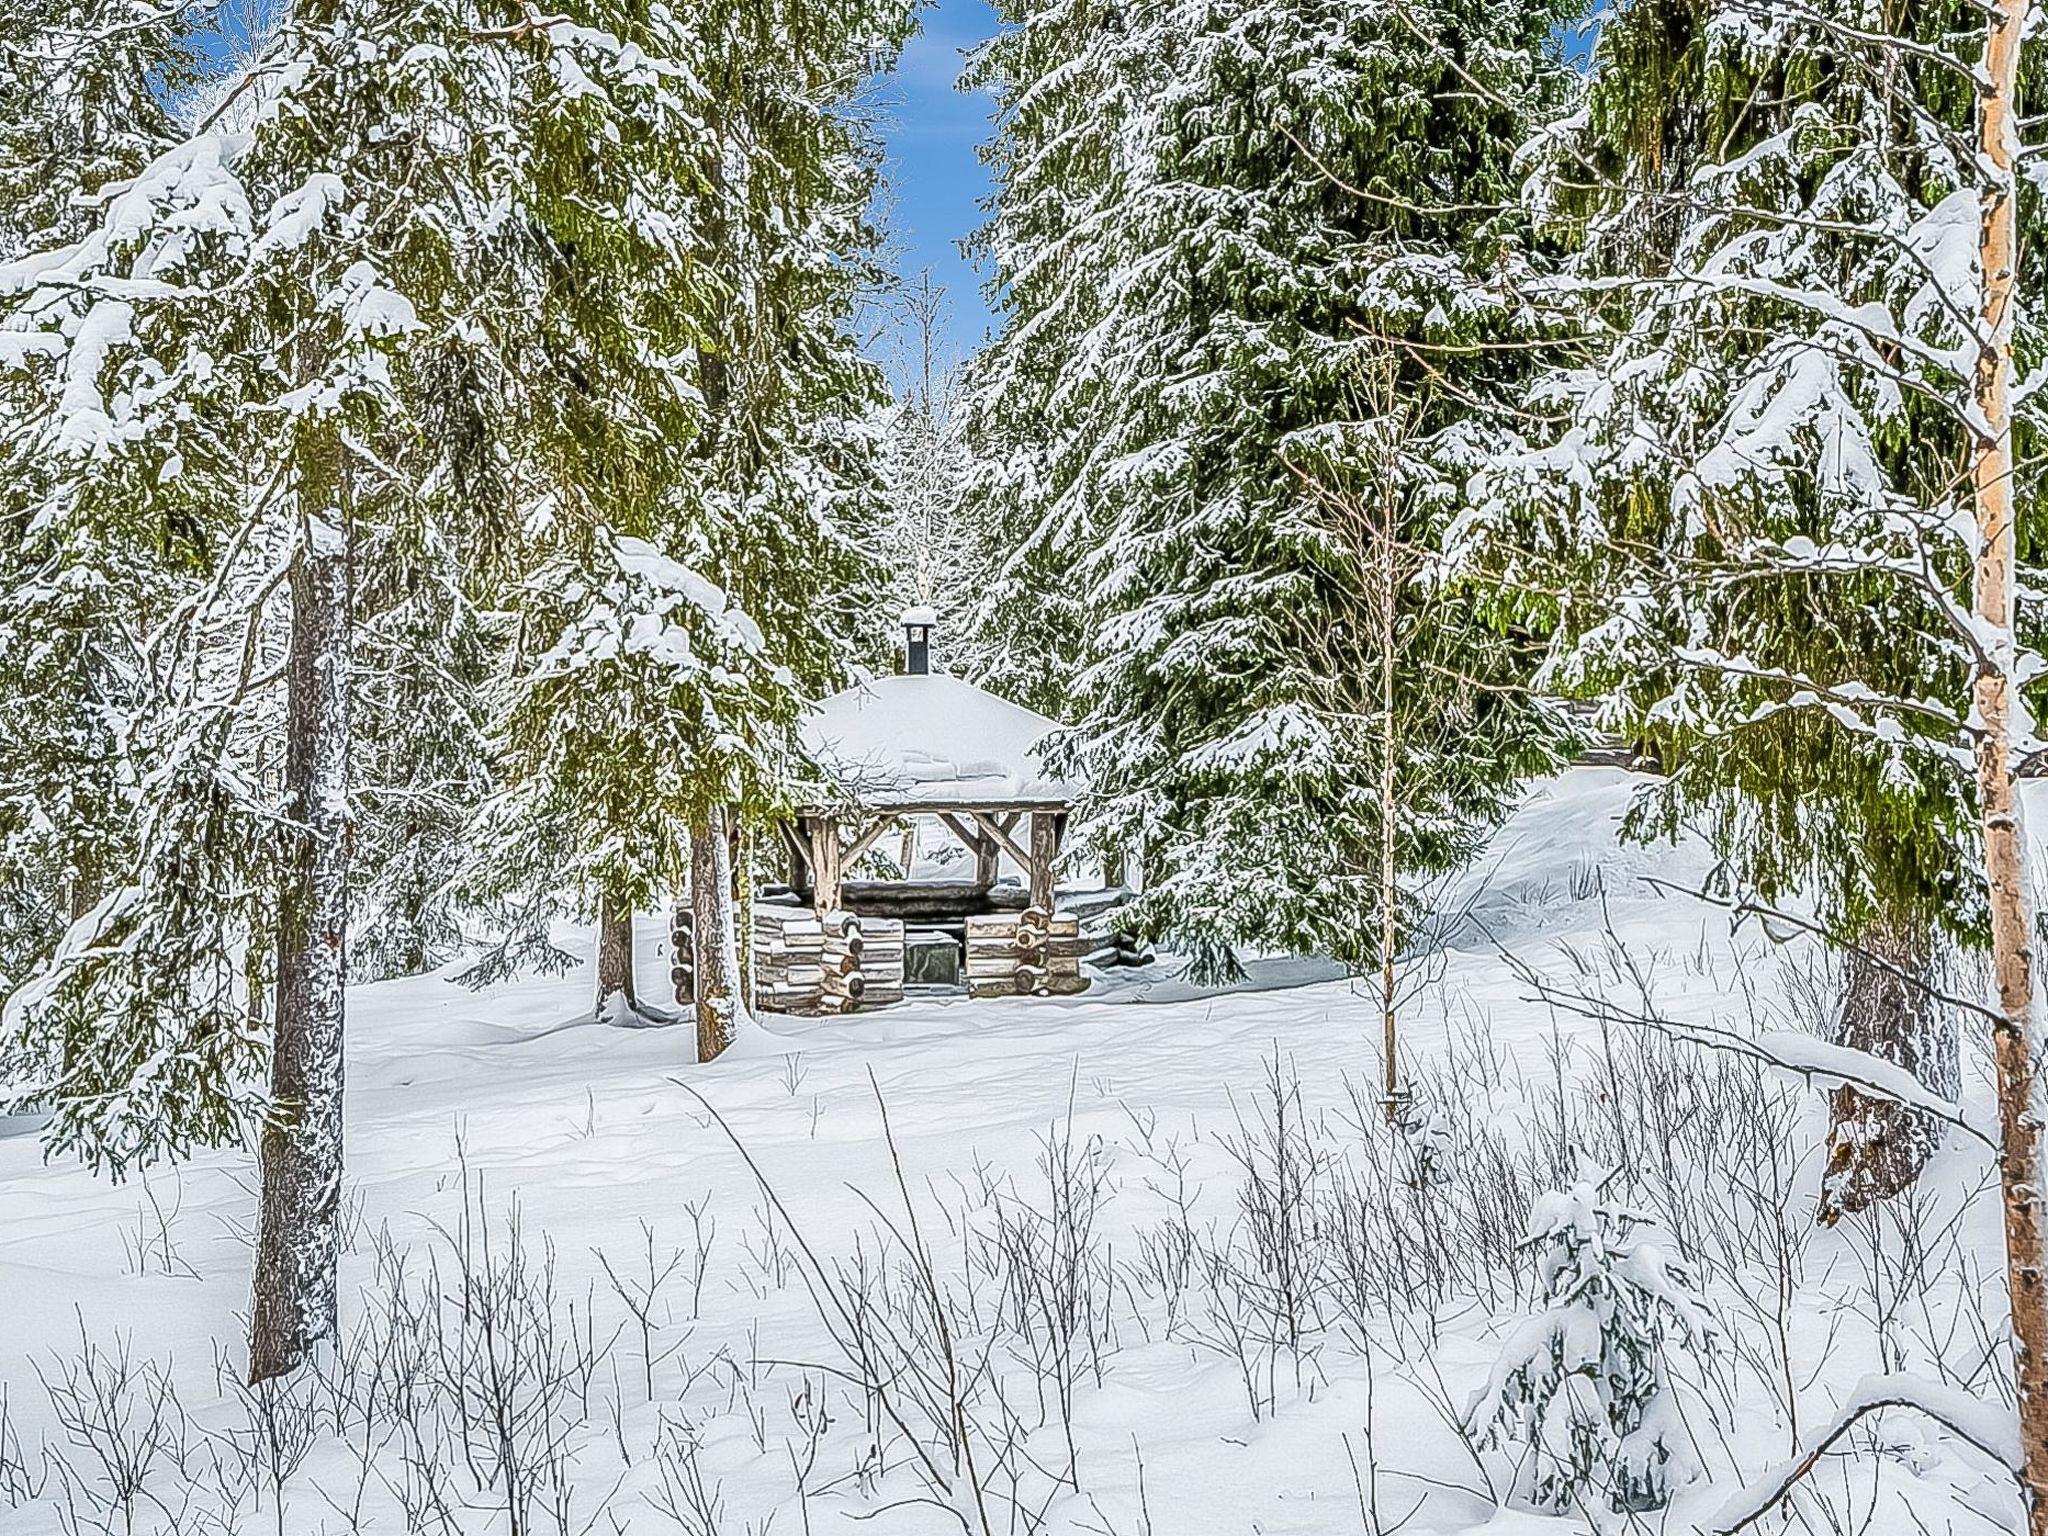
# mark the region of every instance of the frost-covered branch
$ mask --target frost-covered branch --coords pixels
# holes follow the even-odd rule
[[[1638,974],[1636,980],[1644,1005],[1640,1008],[1625,1007],[1602,994],[1557,986],[1521,957],[1504,955],[1512,971],[1534,994],[1531,999],[1601,1024],[1621,1024],[1650,1030],[1685,1043],[1733,1054],[1802,1078],[1851,1087],[1870,1096],[1917,1110],[1960,1130],[1996,1152],[1997,1137],[1965,1116],[1960,1105],[1931,1092],[1908,1070],[1871,1053],[1827,1042],[1790,1030],[1767,1031],[1752,1037],[1718,1026],[1674,1019],[1657,1012],[1648,1002],[1646,985]]]
[[[1866,1416],[1888,1408],[1908,1408],[1932,1420],[2017,1479],[2023,1463],[2017,1416],[1950,1386],[1901,1372],[1863,1377],[1830,1422],[1806,1450],[1730,1500],[1715,1518],[1711,1528],[1721,1536],[1733,1536],[1758,1521],[1790,1495],[1796,1485],[1812,1471],[1824,1454]]]

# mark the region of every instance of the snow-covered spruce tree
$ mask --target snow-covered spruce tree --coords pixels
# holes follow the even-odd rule
[[[132,175],[180,136],[174,108],[204,75],[198,33],[212,0],[14,0],[0,17],[0,260],[83,233],[91,221],[90,198],[106,185]]]
[[[1095,407],[1105,383],[1094,350],[1126,252],[1127,216],[1147,130],[1150,95],[1162,64],[1153,46],[1156,11],[1103,0],[996,0],[1003,29],[971,57],[961,84],[990,92],[998,104],[998,134],[981,150],[997,188],[990,219],[972,243],[989,268],[998,332],[966,365],[964,406],[971,459],[964,491],[974,601],[970,627],[952,650],[970,674],[999,692],[1059,719],[1071,713],[1071,683],[1093,620],[1072,563],[1100,537]]]
[[[1922,64],[1900,70],[1906,48],[1946,40],[1959,17],[1938,5],[1899,13],[1900,43],[1843,41],[1862,13],[1830,5],[1766,29],[1743,2],[1697,9],[1641,0],[1603,29],[1586,108],[1538,147],[1536,192],[1562,237],[1577,241],[1587,316],[1614,338],[1547,386],[1570,426],[1480,483],[1484,519],[1508,503],[1536,509],[1517,534],[1519,579],[1589,588],[1568,607],[1555,678],[1602,701],[1605,724],[1644,741],[1668,771],[1632,812],[1639,836],[1706,827],[1742,889],[1771,904],[1804,892],[1851,950],[1836,1038],[1904,1065],[1945,1097],[1960,1091],[1956,1019],[1931,993],[1940,937],[1980,946],[1986,935],[1970,783],[1950,712],[1966,692],[1972,663],[1953,623],[1969,571],[1968,544],[1942,531],[1967,504],[1968,424],[1953,406],[1961,376],[1952,353],[1972,304],[1956,281],[1975,243],[1968,91],[1960,76]],[[1938,1121],[1841,1088],[1822,1215],[1858,1210],[1908,1184],[1940,1140]],[[1554,556],[1570,575],[1538,574]],[[1875,328],[1848,312],[1869,304]]]
[[[486,803],[470,835],[485,852],[491,893],[514,902],[517,922],[481,964],[480,982],[546,954],[546,927],[557,893],[582,891],[631,913],[679,886],[690,861],[689,828],[714,806],[761,803],[776,775],[778,749],[798,707],[787,673],[769,659],[762,632],[720,585],[644,538],[600,527],[533,574],[519,600],[523,622],[546,646],[510,680],[494,734],[504,786]],[[600,967],[600,1010],[622,1019],[635,1007],[629,949]]]
[[[355,782],[352,872],[354,887],[349,969],[356,981],[417,974],[453,960],[466,941],[460,908],[464,832],[491,789],[485,698],[503,647],[487,615],[479,612],[473,588],[479,585],[450,529],[410,519],[405,527],[365,529],[359,561]]]
[[[15,431],[0,435],[0,588],[10,595],[0,618],[0,991],[47,956],[68,919],[97,901],[123,839],[128,796],[115,743],[138,699],[138,637],[166,610],[191,550],[178,539],[88,515],[58,497]],[[179,135],[167,101],[190,86],[196,71],[188,4],[134,0],[25,0],[0,16],[0,261],[71,241],[97,218],[79,195],[140,170]],[[0,422],[23,423],[33,411],[33,398],[17,393],[16,339],[0,335]]]
[[[886,396],[881,372],[861,357],[853,323],[858,298],[881,281],[869,211],[880,165],[879,147],[856,104],[859,83],[898,55],[913,23],[914,7],[901,0],[721,0],[705,9],[714,51],[709,77],[723,155],[711,232],[724,295],[699,354],[711,430],[700,461],[700,490],[725,530],[720,571],[763,630],[782,686],[810,699],[838,685],[877,636],[884,576],[874,561],[885,516],[880,443],[872,426]],[[698,1055],[708,1061],[731,1045],[746,1013],[732,878],[748,879],[747,861],[731,859],[729,839],[742,847],[772,801],[735,797],[699,816],[691,830]]]
[[[1612,44],[1707,84],[1695,99],[1729,128],[1669,187],[1657,179],[1667,86],[1616,83],[1609,114],[1569,122],[1544,149],[1570,164],[1544,199],[1565,216],[1590,199],[1590,246],[1662,220],[1669,257],[1644,277],[1622,260],[1581,277],[1588,315],[1611,323],[1614,338],[1548,392],[1564,428],[1513,454],[1477,498],[1479,524],[1538,509],[1511,567],[1520,580],[1556,580],[1543,557],[1589,560],[1595,573],[1564,623],[1559,674],[1645,680],[1626,712],[1722,767],[1679,787],[1718,815],[1734,873],[1760,888],[1813,891],[1839,924],[1887,923],[1899,903],[1990,947],[2008,1282],[2028,1530],[2048,1536],[2048,1242],[2043,1220],[2042,1024],[2034,1001],[2032,889],[2016,803],[2016,765],[2037,748],[2026,695],[2043,670],[2027,642],[2039,623],[2018,599],[2040,579],[2017,562],[2035,478],[2020,449],[2036,435],[2018,379],[2038,368],[2045,348],[2023,298],[2044,275],[2021,137],[2017,88],[2029,6],[2012,0],[1980,10],[1915,5],[1883,14],[1825,4],[1766,14],[1723,3],[1697,27],[1656,7]],[[1945,1044],[1880,1038],[1870,1044],[1938,1080]],[[1909,1178],[1922,1150],[1911,1145],[1870,1175]],[[1852,1125],[1844,1176],[1871,1161]],[[1885,1108],[1891,1135],[1914,1123]],[[1844,1177],[1829,1198],[1862,1198]],[[1603,171],[1601,147],[1628,152]]]
[[[1328,525],[1332,501],[1374,503],[1391,481],[1399,544],[1430,552],[1459,498],[1493,404],[1514,394],[1525,343],[1541,322],[1517,297],[1526,244],[1511,201],[1513,150],[1568,88],[1550,7],[1497,3],[1280,6],[1190,0],[1106,19],[1099,8],[1058,5],[991,47],[979,66],[1005,102],[992,247],[1010,306],[976,399],[977,443],[1017,547],[992,598],[992,624],[1067,587],[1048,611],[1091,615],[1068,751],[1095,786],[1083,835],[1142,858],[1149,886],[1130,920],[1189,948],[1209,972],[1229,971],[1239,944],[1328,952],[1363,963],[1379,948],[1379,630]],[[1430,772],[1410,776],[1399,862],[1418,874],[1457,862],[1503,811],[1518,780],[1552,760],[1555,718],[1517,689],[1524,661],[1504,609],[1479,600],[1403,605],[1399,627],[1441,626],[1398,677],[1398,692],[1445,719]],[[1099,141],[1065,131],[1097,106],[1067,99],[1073,80],[1112,82],[1130,108]],[[1006,658],[1012,673],[1060,666],[1051,644]],[[1387,356],[1398,360],[1390,410],[1368,381]]]
[[[1539,1508],[1560,1514],[1598,1501],[1614,1511],[1643,1512],[1664,1508],[1674,1490],[1698,1475],[1690,1435],[1676,1402],[1671,1373],[1673,1352],[1702,1353],[1714,1348],[1719,1326],[1679,1255],[1654,1240],[1649,1218],[1610,1204],[1592,1181],[1538,1197],[1525,1242],[1534,1248],[1545,1305],[1511,1332],[1489,1377],[1465,1415],[1467,1431],[1493,1444],[1508,1440],[1529,1447],[1519,1469],[1517,1492]]]
[[[210,646],[205,711],[183,710],[185,720],[259,721],[283,699],[282,739],[234,758],[282,773],[281,804],[234,799],[165,852],[216,884],[245,863],[276,890],[276,1003],[267,1094],[244,1080],[262,1039],[227,1027],[204,980],[238,972],[247,941],[230,930],[231,904],[184,935],[191,981],[142,998],[125,984],[142,940],[167,930],[168,886],[131,878],[66,939],[64,961],[9,1004],[9,1048],[64,1066],[62,1022],[92,1018],[97,1082],[55,1071],[53,1136],[107,1157],[102,1116],[130,1116],[125,1077],[168,1061],[192,1066],[168,1117],[120,1120],[153,1152],[175,1149],[165,1127],[194,1124],[217,1140],[243,1111],[264,1110],[263,1185],[250,1366],[258,1378],[286,1370],[334,1326],[348,861],[351,654],[360,563],[408,544],[365,535],[418,521],[464,532],[458,547],[481,551],[609,498],[661,435],[634,406],[688,395],[676,364],[697,337],[691,207],[706,165],[697,38],[666,8],[590,0],[575,19],[464,0],[301,0],[201,127],[110,200],[95,234],[7,268],[16,356],[41,401],[24,434],[52,478],[146,514],[175,501],[213,556],[203,613],[245,643]],[[469,500],[475,464],[495,463],[507,496]],[[160,794],[147,801],[154,823],[179,821]],[[201,788],[230,783],[216,753]],[[596,430],[629,415],[642,435]],[[289,594],[289,627],[267,618]]]
[[[966,635],[973,594],[969,570],[971,509],[963,491],[971,463],[965,440],[959,365],[943,353],[942,328],[951,305],[944,289],[933,284],[927,272],[901,296],[899,327],[902,355],[891,371],[892,398],[882,417],[883,469],[887,517],[881,553],[890,577],[889,605],[896,613],[921,607],[937,611],[942,636]]]
[[[682,218],[692,256],[688,333],[672,351],[675,385],[593,406],[579,437],[613,473],[555,502],[517,605],[529,652],[500,709],[498,766],[505,784],[479,823],[479,889],[519,899],[523,918],[479,975],[543,948],[554,892],[576,894],[600,921],[599,1004],[631,989],[631,912],[685,883],[692,848],[765,816],[782,778],[780,755],[802,700],[839,679],[874,608],[871,538],[880,516],[873,416],[880,376],[858,357],[850,322],[856,285],[868,280],[873,236],[865,221],[876,156],[849,108],[850,91],[902,44],[910,13],[898,0],[846,6],[793,1],[694,6],[689,17],[703,118],[690,151],[697,176]],[[733,923],[729,888],[698,930],[700,982],[718,975]],[[630,643],[653,603],[689,645],[648,634],[646,649]],[[731,1034],[736,1014],[700,1022],[700,1053]],[[665,587],[651,594],[638,579],[658,562]],[[619,581],[621,539],[641,571]],[[589,661],[607,629],[620,648]],[[614,374],[589,369],[593,389],[607,389]],[[578,459],[564,473],[590,480]]]

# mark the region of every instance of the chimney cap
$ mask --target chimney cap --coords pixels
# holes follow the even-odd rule
[[[900,624],[906,628],[932,628],[938,624],[938,615],[936,609],[929,607],[915,607],[906,610],[901,614]]]

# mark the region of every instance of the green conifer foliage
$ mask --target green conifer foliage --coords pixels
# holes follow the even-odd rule
[[[1848,39],[1861,14],[1830,5],[1762,32],[1743,8],[1637,0],[1603,28],[1586,106],[1534,148],[1532,192],[1554,235],[1574,247],[1589,354],[1546,378],[1534,406],[1565,429],[1518,437],[1480,486],[1469,529],[1515,530],[1500,542],[1513,580],[1571,590],[1554,678],[1602,702],[1606,723],[1641,740],[1670,773],[1636,808],[1634,830],[1649,836],[1707,829],[1745,888],[1771,901],[1813,896],[1847,939],[1884,922],[1979,936],[1984,900],[1966,849],[1974,812],[1956,731],[1969,665],[1949,615],[1968,578],[1969,549],[1948,521],[1968,506],[1964,425],[1948,405],[1961,377],[1939,354],[1959,335],[1970,235],[1969,94],[1952,72]],[[1970,19],[1955,7],[1921,4],[1896,13],[1881,30],[1926,45],[1969,33]],[[1901,332],[1904,347],[1875,338],[1857,318],[1860,308]],[[2021,324],[2021,370],[2041,353],[2038,330]],[[2042,243],[2027,238],[2029,271],[2042,263]]]
[[[991,47],[981,66],[1006,93],[994,248],[1011,307],[977,404],[978,429],[1015,538],[989,613],[996,644],[1013,647],[988,675],[1059,669],[1072,647],[1006,631],[1004,612],[1054,590],[1048,624],[1087,624],[1065,750],[1094,783],[1086,834],[1142,857],[1149,887],[1132,920],[1191,947],[1209,969],[1227,972],[1241,943],[1367,959],[1378,947],[1383,702],[1372,679],[1386,640],[1366,624],[1370,572],[1342,527],[1364,508],[1390,509],[1393,550],[1420,556],[1398,585],[1399,703],[1401,869],[1420,873],[1455,865],[1503,812],[1519,779],[1553,760],[1557,722],[1514,688],[1522,662],[1513,613],[1471,597],[1438,600],[1459,577],[1433,557],[1494,410],[1526,369],[1518,350],[1544,323],[1518,295],[1529,257],[1511,202],[1515,148],[1569,88],[1551,36],[1560,11],[1518,4],[1278,5],[1194,0],[1116,18],[1055,5]],[[1081,115],[1074,78],[1115,82],[1134,115],[1098,137],[1061,131]]]

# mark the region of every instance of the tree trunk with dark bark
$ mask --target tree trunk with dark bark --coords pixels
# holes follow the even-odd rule
[[[347,818],[351,596],[345,514],[316,500],[289,580],[293,607],[287,663],[286,808],[292,822],[279,896],[271,1118],[261,1138],[261,1208],[251,1315],[250,1380],[258,1383],[296,1369],[316,1342],[335,1336],[338,1312],[337,1269],[343,1162],[345,963],[349,862]],[[340,486],[340,439],[338,427],[329,433],[328,486]]]
[[[1903,1066],[1931,1091],[1951,1101],[1960,1095],[1959,1031],[1953,1013],[1937,1004],[1933,992],[1934,936],[1928,923],[1895,913],[1871,924],[1850,959],[1833,1041]],[[1942,1141],[1946,1126],[1930,1115],[1843,1085],[1831,1094],[1832,1122],[1818,1214],[1824,1225],[1861,1211],[1910,1187]]]
[[[606,1012],[614,996],[622,996],[627,1010],[638,1009],[634,964],[634,911],[630,902],[607,892],[601,897],[597,952],[596,1006],[600,1016]]]
[[[695,1011],[699,1062],[711,1062],[732,1044],[738,1031],[740,987],[735,931],[730,848],[724,808],[713,808],[691,827],[691,885],[696,991]]]

